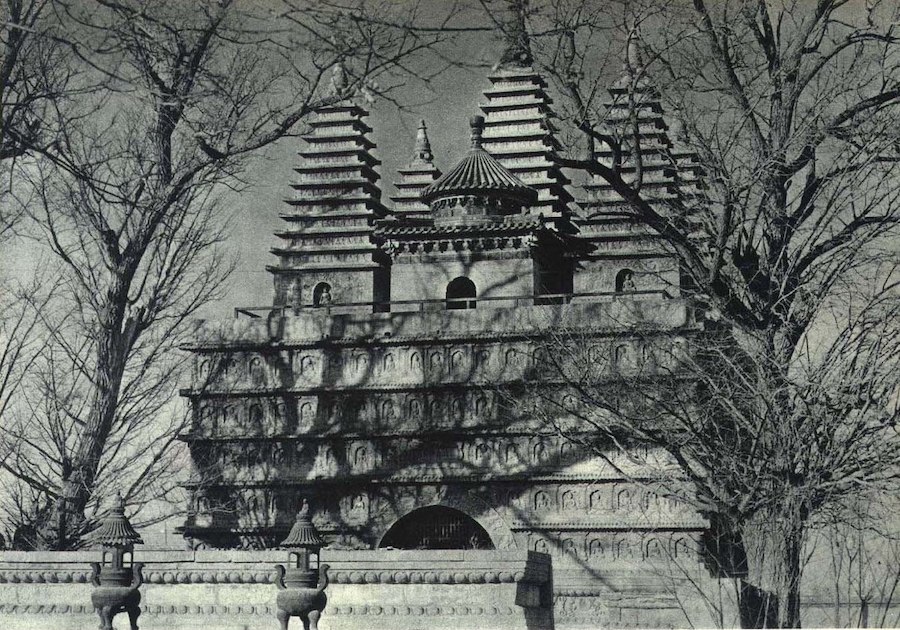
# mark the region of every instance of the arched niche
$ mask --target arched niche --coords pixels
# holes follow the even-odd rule
[[[494,543],[485,528],[476,520],[460,510],[441,505],[433,505],[413,510],[394,522],[379,542],[379,548],[392,547],[398,549],[495,549]]]
[[[332,295],[332,288],[330,284],[326,282],[320,282],[313,288],[313,306],[326,306],[331,304],[333,296]]]
[[[636,287],[635,283],[633,270],[627,268],[623,268],[617,273],[615,279],[615,292],[618,293],[632,292],[636,291]]]

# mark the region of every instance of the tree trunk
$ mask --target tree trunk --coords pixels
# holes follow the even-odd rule
[[[65,534],[66,540],[60,542],[67,548],[74,548],[85,533],[85,510],[94,492],[97,475],[110,433],[114,427],[125,366],[133,341],[133,320],[124,318],[124,301],[110,300],[111,316],[98,327],[96,365],[94,373],[94,393],[87,421],[81,431],[72,463],[71,474],[63,481],[63,494],[68,515]]]
[[[779,606],[778,611],[778,628],[800,628],[800,586],[802,570],[801,562],[804,534],[804,526],[801,519],[792,518],[789,524],[782,543],[782,559],[781,578],[778,593]]]
[[[758,519],[744,527],[742,532],[748,563],[748,575],[742,586],[739,604],[742,627],[767,628],[800,628],[800,587],[802,575],[802,555],[806,524],[801,509],[792,506],[772,516]]]

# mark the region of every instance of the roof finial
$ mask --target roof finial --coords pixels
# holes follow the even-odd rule
[[[472,149],[482,149],[482,135],[486,118],[480,115],[475,115],[470,120]]]
[[[643,59],[639,44],[641,38],[640,27],[636,25],[628,32],[626,43],[626,73],[638,75],[643,69]]]
[[[117,490],[113,502],[112,512],[116,514],[124,514],[125,506],[125,502],[119,490]]]
[[[330,82],[330,90],[332,95],[340,97],[346,89],[347,83],[346,72],[342,62],[339,61],[332,69],[332,76]]]
[[[511,16],[504,25],[503,30],[505,41],[505,46],[497,67],[516,67],[523,68],[533,65],[533,59],[529,37],[527,32],[526,17],[528,9],[528,0],[508,0]]]
[[[428,137],[426,124],[423,118],[420,122],[416,135],[415,150],[415,154],[414,159],[418,161],[431,162],[433,159],[433,155]]]

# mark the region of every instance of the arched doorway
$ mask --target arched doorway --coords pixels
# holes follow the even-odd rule
[[[473,281],[465,277],[457,277],[448,284],[446,290],[447,309],[473,309],[477,306],[475,299],[477,291],[476,286]],[[473,298],[468,300],[465,298]]]
[[[494,549],[494,545],[485,529],[473,519],[463,512],[443,506],[431,506],[417,509],[399,519],[382,538],[379,548],[391,547],[399,549]]]

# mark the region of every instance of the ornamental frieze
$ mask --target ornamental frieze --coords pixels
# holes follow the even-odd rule
[[[198,356],[195,362],[193,389],[200,394],[227,391],[232,394],[279,389],[297,390],[317,388],[384,387],[389,388],[447,383],[496,383],[551,374],[555,369],[544,354],[544,349],[525,341],[509,341],[505,343],[466,343],[414,346],[341,347],[326,349],[283,350],[275,352],[237,352]],[[679,354],[678,339],[649,341],[634,339],[593,339],[585,352],[574,353],[572,357],[559,357],[562,362],[588,359],[598,370],[619,371],[639,368],[645,371],[677,362]]]
[[[389,436],[375,438],[353,437],[316,437],[308,440],[285,437],[265,439],[207,441],[193,442],[191,448],[201,476],[205,479],[217,479],[221,483],[340,478],[376,473],[390,479],[414,479],[418,477],[453,478],[475,475],[534,476],[542,472],[553,477],[565,469],[564,464],[577,460],[582,475],[615,479],[605,460],[586,452],[573,453],[570,442],[556,436],[477,435],[441,437]],[[611,481],[592,486],[560,481],[560,485],[535,484],[527,497],[517,495],[512,507],[537,513],[549,512],[600,514],[611,511],[674,511],[679,506],[671,497],[632,483],[610,485]],[[390,470],[382,469],[385,462],[390,462]]]
[[[697,533],[659,531],[655,532],[605,531],[582,531],[578,532],[562,531],[544,531],[540,532],[529,532],[525,537],[525,546],[530,550],[549,554],[556,558],[569,558],[592,565],[619,561],[634,562],[678,562],[696,566],[698,555],[699,545]]]

